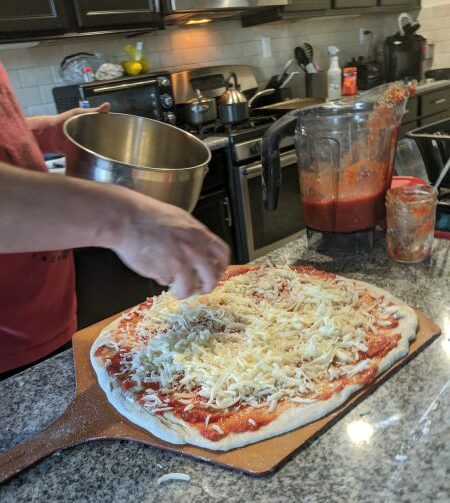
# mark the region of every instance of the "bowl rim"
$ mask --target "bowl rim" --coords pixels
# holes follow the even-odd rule
[[[146,171],[177,172],[195,170],[203,167],[207,167],[211,160],[212,156],[211,150],[209,148],[205,143],[194,135],[177,127],[155,119],[152,119],[135,115],[115,112],[89,112],[76,115],[69,118],[63,123],[63,134],[69,141],[84,151],[100,159],[118,164],[135,169]],[[69,124],[78,120],[82,120],[83,117],[95,115],[99,115],[100,113],[115,116],[122,116],[135,118],[156,123],[160,126],[174,129],[188,137],[205,149],[206,157],[205,161],[193,166],[182,168],[161,168],[128,163],[100,154],[82,145],[71,136],[67,129]]]

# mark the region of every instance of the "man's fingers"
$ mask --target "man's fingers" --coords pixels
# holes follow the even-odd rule
[[[106,103],[103,103],[97,107],[89,108],[75,108],[69,111],[70,117],[79,115],[87,113],[102,113],[109,112],[111,107],[110,103],[108,102],[104,102]]]
[[[111,106],[109,102],[104,102],[99,106],[95,108],[89,110],[93,111],[91,112],[95,112],[102,113],[109,112],[111,108]]]
[[[197,277],[194,270],[184,267],[177,272],[174,282],[170,286],[170,291],[177,299],[182,300],[192,295],[197,287]]]
[[[210,247],[212,257],[217,260],[220,267],[223,272],[229,264],[230,260],[230,248],[226,243],[216,236],[214,236],[214,240],[211,242]]]
[[[181,248],[183,251],[184,256],[195,270],[199,280],[200,280],[203,293],[208,293],[212,291],[216,285],[225,267],[220,262],[218,258],[209,252],[201,252],[186,244],[181,244]]]

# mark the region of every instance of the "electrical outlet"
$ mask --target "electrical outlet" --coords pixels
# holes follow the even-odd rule
[[[262,37],[261,40],[261,46],[262,54],[263,58],[270,58],[272,55],[272,51],[271,38],[269,37]]]
[[[362,47],[363,46],[365,42],[366,32],[369,31],[367,28],[361,28],[363,27],[359,28],[359,43]]]

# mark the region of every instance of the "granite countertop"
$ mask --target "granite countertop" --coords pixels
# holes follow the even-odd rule
[[[200,502],[207,501],[310,502],[367,501],[399,502],[450,501],[450,241],[436,240],[433,256],[429,262],[415,265],[394,264],[387,260],[383,248],[379,247],[371,257],[332,259],[307,250],[303,237],[257,261],[281,264],[308,264],[384,287],[414,307],[422,310],[442,328],[443,334],[421,353],[327,431],[271,475],[260,478],[253,477],[128,441],[98,441],[79,446],[55,454],[7,482],[0,489],[0,499],[3,503],[36,502],[130,502],[167,501]],[[67,351],[14,377],[0,383],[0,449],[6,449],[40,431],[64,410],[74,393],[74,374],[71,351]],[[190,474],[191,482],[171,482],[157,486],[156,478],[171,471]]]

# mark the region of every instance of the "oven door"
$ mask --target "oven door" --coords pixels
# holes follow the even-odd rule
[[[238,259],[241,264],[259,257],[288,242],[299,236],[304,227],[301,204],[300,188],[297,165],[297,157],[292,150],[281,155],[282,180],[278,208],[274,211],[269,211],[264,208],[262,193],[262,166],[261,162],[236,168],[237,177],[235,181],[236,187],[236,217],[239,237],[238,242]]]

